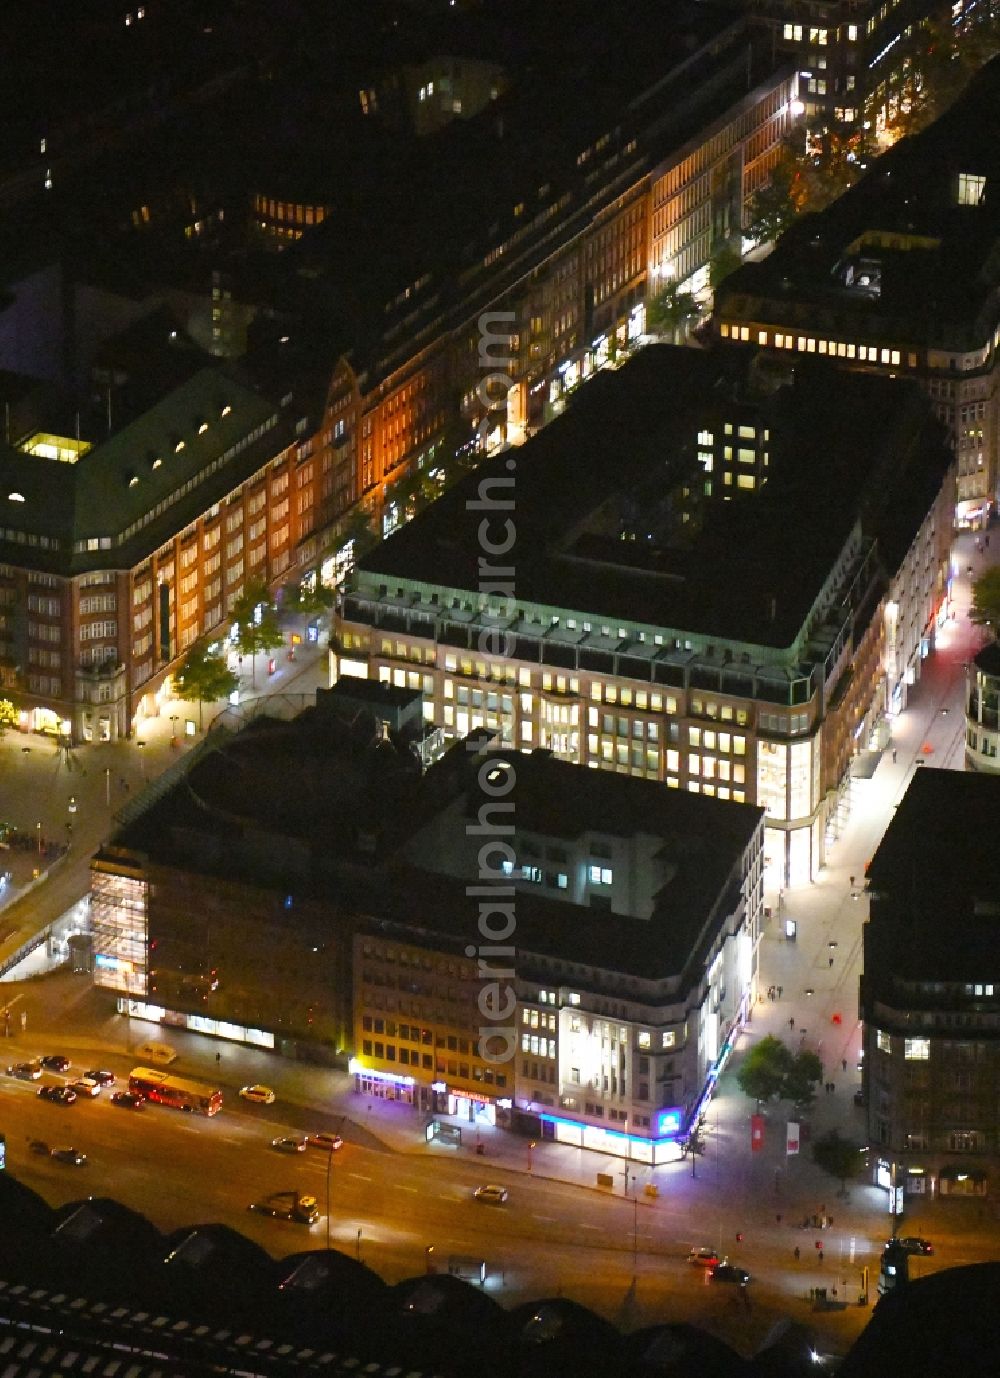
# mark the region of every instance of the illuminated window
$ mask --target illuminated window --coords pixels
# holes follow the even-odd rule
[[[591,883],[605,885],[611,885],[613,880],[613,872],[611,868],[593,864],[589,868],[589,876]]]
[[[965,206],[978,206],[984,197],[986,178],[983,176],[961,173],[958,178],[958,204]]]
[[[930,1040],[923,1038],[905,1038],[904,1043],[904,1060],[929,1060],[930,1052]]]
[[[881,1029],[876,1029],[876,1041],[878,1050],[888,1054],[892,1052],[891,1045],[891,1038],[889,1034]]]
[[[651,1034],[647,1031],[641,1031],[638,1035],[638,1047],[644,1049],[649,1049],[651,1045]]]

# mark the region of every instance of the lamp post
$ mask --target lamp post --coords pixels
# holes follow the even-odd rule
[[[145,760],[143,752],[146,745],[145,740],[138,740],[136,744],[138,749],[141,774],[143,780],[145,783]]]
[[[40,857],[42,853],[42,824],[39,820],[36,825],[37,852]]]
[[[170,715],[171,729],[171,744],[176,746],[177,740],[177,736],[176,723],[178,719],[178,715],[176,713]]]
[[[528,1144],[528,1172],[532,1173],[532,1153],[536,1146],[536,1141],[530,1140]]]
[[[110,765],[104,768],[105,781],[106,807],[110,807],[110,782],[111,770]]]

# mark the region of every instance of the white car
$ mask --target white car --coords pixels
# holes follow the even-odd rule
[[[494,1184],[486,1184],[475,1189],[473,1195],[476,1200],[489,1204],[504,1204],[508,1198],[508,1191],[505,1187]]]
[[[319,1149],[331,1153],[340,1149],[344,1142],[339,1134],[328,1132],[316,1132],[306,1135],[306,1142],[309,1147]]]
[[[92,1098],[99,1096],[102,1088],[99,1082],[89,1077],[83,1077],[69,1083],[71,1089],[81,1096]]]
[[[271,1088],[261,1085],[250,1085],[242,1087],[239,1091],[239,1096],[245,1100],[258,1104],[272,1105],[275,1100],[275,1093]]]

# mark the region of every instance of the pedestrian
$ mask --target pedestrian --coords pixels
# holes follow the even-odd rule
[[[742,1243],[743,1239],[743,1233],[739,1231],[736,1234],[736,1243]]]
[[[782,1222],[782,1215],[780,1212],[776,1214],[776,1223],[779,1227]]]
[[[789,1018],[788,1022],[790,1030],[794,1030],[795,1025],[795,1021],[793,1016]]]
[[[847,1061],[846,1057],[842,1059],[842,1069],[845,1073],[847,1069]]]
[[[783,988],[780,984],[777,988],[777,993],[779,1001],[782,995]]]
[[[794,1250],[794,1257],[797,1262],[800,1258],[800,1249],[797,1245]]]
[[[828,967],[831,969],[834,963],[834,959],[831,954],[828,958]]]
[[[850,883],[850,887],[853,891],[855,884],[855,876],[851,875],[849,878]]]
[[[822,1265],[824,1257],[824,1253],[822,1248],[820,1248],[818,1254],[818,1261]]]
[[[822,1247],[821,1241],[818,1240],[814,1241],[814,1246],[817,1252],[821,1251]],[[815,1222],[815,1216],[814,1219]]]
[[[897,749],[893,747],[892,752],[892,762],[894,765],[897,761]]]

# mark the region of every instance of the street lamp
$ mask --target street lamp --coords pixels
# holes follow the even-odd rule
[[[36,823],[36,834],[38,855],[41,856],[42,852],[42,824],[40,821]]]
[[[143,781],[145,781],[145,762],[143,752],[146,744],[144,740],[137,740],[137,746],[139,754],[140,768]]]
[[[104,769],[106,788],[106,806],[110,808],[110,783],[111,769],[109,765]]]
[[[531,1173],[532,1169],[532,1153],[537,1144],[532,1139],[528,1144],[528,1172]]]

